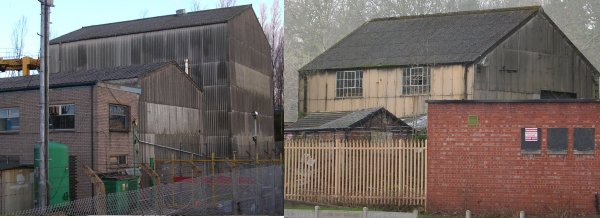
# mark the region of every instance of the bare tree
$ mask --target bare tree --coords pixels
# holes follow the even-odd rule
[[[25,44],[24,45],[24,40],[25,36],[27,33],[27,20],[25,16],[22,16],[15,24],[13,28],[12,37],[12,45],[14,50],[13,54],[15,58],[20,58],[23,56]],[[17,75],[18,77],[19,73],[18,71],[8,72],[8,76],[12,77]]]
[[[190,11],[199,11],[203,9],[201,4],[200,1],[196,0],[194,1],[193,1],[191,6]]]
[[[267,14],[267,6],[263,3],[260,5],[259,20],[268,41],[271,47],[271,61],[273,69],[274,95],[274,105],[276,109],[283,109],[283,97],[282,99],[284,80],[283,82],[284,62],[284,33],[283,24],[281,19],[282,11],[279,4],[279,0],[274,0],[270,10],[270,18]]]
[[[236,5],[236,0],[219,0],[218,5],[217,3],[217,8],[231,7]]]
[[[142,18],[142,19],[147,17],[148,13],[148,9],[146,9],[140,12],[140,18]]]
[[[25,16],[23,16],[18,20],[13,29],[12,36],[12,44],[14,49],[14,53],[15,57],[22,57],[25,44],[24,46],[24,39],[27,32],[27,20]]]

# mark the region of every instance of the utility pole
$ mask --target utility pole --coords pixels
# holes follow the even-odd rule
[[[38,207],[44,207],[48,206],[47,175],[47,166],[48,136],[48,96],[49,76],[48,53],[49,31],[49,7],[53,6],[52,1],[54,0],[38,0],[41,4],[41,19],[40,62],[39,76],[40,82],[40,146],[39,153],[40,151],[39,170],[39,186]]]

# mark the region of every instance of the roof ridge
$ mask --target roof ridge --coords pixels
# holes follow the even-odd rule
[[[109,23],[98,24],[86,26],[81,27],[80,29],[88,28],[93,27],[107,25],[111,25],[115,24],[122,23],[137,21],[154,19],[172,16],[177,16],[177,14],[168,14],[166,15],[156,16],[152,17],[142,18],[115,22]],[[219,10],[223,10],[235,8],[251,7],[253,5],[249,4],[245,4],[245,5],[234,6],[230,7],[218,8],[189,12],[186,14],[194,14],[204,12]],[[231,17],[227,19],[231,19]]]
[[[499,8],[479,10],[459,11],[439,13],[413,15],[389,17],[375,18],[368,21],[366,23],[382,21],[397,20],[411,19],[422,18],[436,17],[449,16],[470,15],[475,14],[481,14],[490,13],[503,12],[512,11],[531,10],[536,11],[544,8],[540,5],[534,5],[530,6],[515,7]]]

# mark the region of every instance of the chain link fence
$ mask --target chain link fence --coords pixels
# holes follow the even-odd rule
[[[283,175],[282,166],[278,164],[261,165],[257,166],[253,164],[244,165],[240,164],[233,167],[219,167],[210,174],[203,173],[198,176],[183,176],[175,177],[168,183],[161,184],[130,191],[96,195],[95,197],[84,198],[53,206],[36,208],[22,211],[5,212],[4,215],[27,215],[31,216],[42,215],[283,215]],[[172,169],[177,165],[170,165],[171,168],[165,166],[156,171],[164,176],[167,171],[180,171]],[[193,171],[189,171],[183,175],[193,174]]]

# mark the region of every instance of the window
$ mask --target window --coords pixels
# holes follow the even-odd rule
[[[49,129],[59,130],[66,129],[74,129],[75,125],[74,126],[75,120],[75,108],[74,104],[67,104],[63,105],[53,105],[49,107]]]
[[[403,94],[406,95],[425,94],[429,93],[430,85],[429,80],[430,82],[430,67],[412,67],[410,68],[404,68],[403,73]]]
[[[127,163],[127,155],[119,155],[115,156],[111,156],[110,159],[110,164],[113,165],[126,165]]]
[[[521,153],[524,154],[540,154],[541,140],[541,129],[539,128],[522,128],[521,131]]]
[[[340,98],[347,97],[361,97],[363,90],[362,81],[363,75],[363,71],[337,71],[336,74],[336,97]]]
[[[574,128],[574,133],[573,137],[574,145],[573,143],[574,149],[574,153],[577,154],[594,154],[595,144],[595,128]]]
[[[566,128],[548,128],[547,131],[547,136],[548,154],[567,154],[568,134],[568,129]]]
[[[115,105],[111,104],[109,107],[110,112],[109,119],[109,131],[115,131],[128,132],[129,130],[129,107],[124,105]]]
[[[19,119],[20,117],[19,108],[0,108],[0,132],[19,131],[20,124]]]

